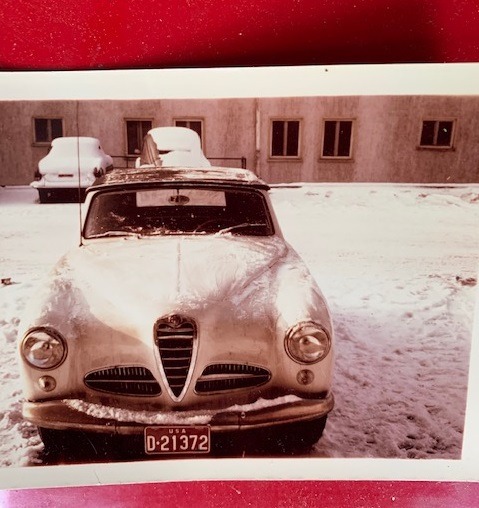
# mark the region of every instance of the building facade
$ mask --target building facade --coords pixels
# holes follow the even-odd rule
[[[39,160],[47,154],[52,139],[59,136],[90,136],[99,138],[104,150],[112,156],[116,166],[133,166],[144,135],[151,127],[175,125],[191,127],[200,134],[204,152],[214,166],[247,166],[269,183],[312,182],[479,183],[479,96],[353,96],[348,97],[307,97],[285,98],[177,99],[109,101],[90,100],[8,101],[0,101],[0,185],[26,185],[31,182]]]

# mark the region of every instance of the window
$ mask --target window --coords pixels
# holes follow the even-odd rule
[[[454,121],[450,120],[427,120],[422,122],[422,129],[420,143],[420,147],[429,147],[452,148],[452,143],[453,135]]]
[[[185,127],[195,131],[199,136],[203,147],[203,120],[197,119],[175,119],[175,127]]]
[[[34,142],[39,144],[43,143],[48,144],[55,138],[63,136],[63,120],[60,118],[34,118]]]
[[[350,158],[351,154],[352,128],[353,124],[353,120],[325,120],[324,125],[322,151],[322,157],[327,158]]]
[[[299,157],[299,142],[300,120],[272,120],[271,127],[271,157]]]
[[[127,146],[127,155],[138,155],[141,151],[142,147],[143,139],[147,133],[152,127],[152,120],[126,120]]]

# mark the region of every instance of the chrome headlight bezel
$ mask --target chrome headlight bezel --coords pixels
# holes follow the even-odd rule
[[[330,334],[326,328],[320,324],[312,321],[302,321],[287,330],[284,341],[285,350],[290,358],[297,363],[309,365],[322,361],[330,352],[332,343]],[[307,339],[302,341],[300,339]]]
[[[66,342],[63,336],[56,330],[50,327],[35,327],[26,332],[22,341],[20,350],[23,358],[30,367],[43,371],[49,371],[57,368],[65,361],[68,351]],[[33,345],[44,343],[40,346],[46,354],[44,359],[35,360],[33,356]]]

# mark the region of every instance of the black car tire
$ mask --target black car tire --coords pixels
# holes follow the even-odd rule
[[[87,457],[91,458],[100,456],[104,454],[100,441],[97,436],[81,431],[60,430],[38,427],[39,435],[44,445],[44,456],[52,458],[77,459],[83,457]]]
[[[51,191],[50,191],[47,189],[38,189],[39,197],[39,202],[42,204],[48,203],[52,201],[51,195]]]
[[[313,420],[294,423],[280,426],[272,432],[271,439],[271,443],[279,452],[287,454],[293,454],[306,451],[312,448],[315,443],[321,438],[327,421],[327,415]]]
[[[38,430],[39,435],[44,445],[44,453],[50,455],[59,455],[71,450],[72,446],[75,442],[75,437],[73,432],[56,430],[52,429],[39,427]]]

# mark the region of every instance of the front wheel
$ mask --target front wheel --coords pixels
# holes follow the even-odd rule
[[[312,448],[322,436],[327,420],[327,414],[325,416],[308,421],[298,422],[290,424],[282,425],[272,431],[269,439],[272,446],[276,448],[280,453],[293,454],[306,451]]]
[[[308,453],[313,446],[322,436],[327,420],[327,415],[311,420],[279,425],[257,430],[249,430],[245,432],[235,440],[236,444],[242,446],[247,453],[258,454],[288,455],[293,456],[300,454]]]
[[[39,427],[38,430],[39,435],[44,445],[44,454],[47,456],[58,456],[63,455],[66,453],[70,453],[75,442],[75,437],[73,432],[67,431],[62,431]]]
[[[82,458],[90,458],[88,459],[102,458],[105,454],[101,441],[98,437],[88,433],[80,431],[66,430],[59,430],[39,427],[38,430],[39,435],[44,445],[44,451],[43,453],[47,460],[52,459],[72,460]]]

